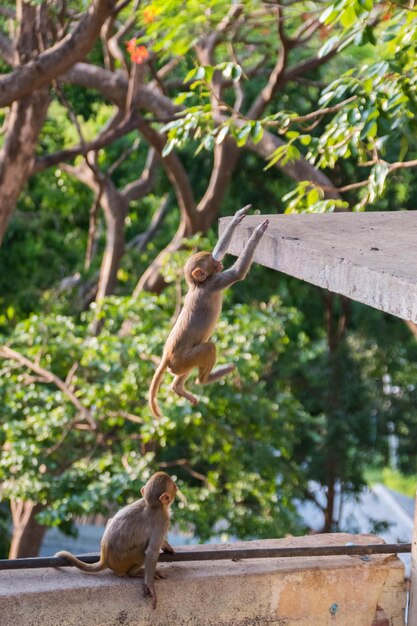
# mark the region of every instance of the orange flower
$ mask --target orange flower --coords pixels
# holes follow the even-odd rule
[[[145,24],[149,24],[155,21],[155,20],[157,13],[156,8],[151,5],[150,5],[143,10],[143,20]]]
[[[137,64],[141,64],[146,61],[149,57],[149,53],[145,46],[137,44],[139,39],[133,38],[125,42],[126,47],[132,61]]]
[[[149,53],[145,46],[141,45],[137,46],[134,50],[130,51],[130,54],[131,60],[137,64],[141,64],[146,61],[149,57]]]
[[[128,40],[125,44],[128,52],[131,53],[136,49],[137,43],[137,39],[135,38],[131,38],[133,39]]]

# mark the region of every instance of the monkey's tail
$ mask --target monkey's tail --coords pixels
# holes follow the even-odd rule
[[[97,572],[102,570],[107,567],[102,559],[102,556],[100,556],[100,560],[96,563],[89,564],[82,561],[69,552],[65,551],[57,552],[55,556],[58,557],[64,558],[70,562],[78,568],[83,571],[92,573],[93,572]]]
[[[163,417],[157,401],[157,394],[165,371],[167,367],[167,363],[165,358],[163,357],[155,372],[150,385],[149,392],[149,403],[152,413],[155,418]]]

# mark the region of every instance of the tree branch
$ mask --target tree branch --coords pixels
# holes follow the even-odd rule
[[[173,151],[164,157],[162,157],[162,152],[167,138],[153,129],[140,114],[137,114],[137,129],[161,157],[161,162],[172,185],[175,191],[185,228],[184,236],[193,232],[193,225],[197,220],[197,207],[193,191],[188,174],[177,154]]]
[[[29,359],[18,352],[6,346],[0,346],[0,358],[15,360],[24,367],[26,367],[40,376],[44,379],[46,383],[53,383],[60,390],[85,418],[93,429],[96,429],[96,424],[89,410],[83,405],[65,382],[57,376]]]
[[[171,461],[161,462],[157,465],[162,468],[166,468],[176,466],[182,467],[185,471],[193,477],[201,481],[206,484],[210,484],[206,476],[195,470],[191,467],[187,459],[178,459]]]
[[[286,35],[284,29],[284,23],[283,8],[278,6],[278,30],[281,42],[274,68],[271,72],[266,85],[261,91],[249,109],[248,113],[248,117],[256,119],[261,115],[282,83],[284,74],[288,61],[288,56],[293,45],[291,41]]]
[[[115,127],[105,131],[98,136],[94,141],[85,142],[84,146],[80,144],[71,148],[65,149],[48,155],[37,157],[34,166],[33,173],[37,173],[43,171],[48,168],[63,162],[71,160],[78,156],[90,151],[96,151],[110,144],[121,137],[135,129],[137,125],[137,120],[134,115],[130,115],[120,124]]]
[[[72,33],[46,51],[4,76],[0,78],[0,107],[8,106],[14,101],[22,98],[30,94],[35,90],[47,85],[54,78],[65,72],[76,62],[83,59],[92,48],[100,32],[101,27],[106,19],[112,12],[116,5],[116,0],[94,0],[87,13],[80,21]]]
[[[315,56],[305,60],[299,63],[292,67],[288,68],[283,72],[282,81],[282,85],[292,80],[296,79],[300,76],[305,74],[308,75],[315,69],[319,67],[335,56],[339,50],[338,45],[325,55],[321,57]]]
[[[96,235],[98,215],[101,201],[101,196],[102,190],[101,188],[95,192],[95,197],[89,211],[89,224],[87,241],[84,264],[84,269],[87,270],[90,268],[92,259],[95,255],[96,249]]]
[[[148,153],[144,169],[140,177],[136,180],[128,184],[121,192],[127,202],[129,203],[134,200],[136,200],[148,194],[152,188],[154,183],[156,168],[160,158],[154,149],[151,148]]]
[[[111,411],[107,414],[111,417],[121,417],[128,420],[138,424],[143,424],[144,420],[138,416],[134,414],[124,411],[121,410],[117,411]]]
[[[60,77],[60,81],[72,83],[87,88],[96,90],[120,108],[124,110],[125,108],[128,86],[128,81],[124,73],[117,71],[113,72],[87,63],[79,63],[75,64],[70,70]],[[165,117],[174,115],[181,110],[181,107],[174,105],[171,100],[155,89],[146,85],[142,85],[134,97],[133,105],[146,110],[151,111],[157,116]]]

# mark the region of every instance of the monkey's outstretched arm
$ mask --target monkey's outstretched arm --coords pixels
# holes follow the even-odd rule
[[[214,276],[212,286],[213,289],[224,289],[236,282],[245,278],[250,268],[256,248],[261,238],[268,227],[270,221],[266,219],[260,225],[256,227],[237,260],[231,268],[220,273]]]
[[[250,204],[244,207],[236,212],[232,219],[228,224],[223,234],[217,243],[212,253],[212,256],[215,261],[221,261],[224,257],[228,250],[228,247],[232,237],[234,231],[239,223],[243,220],[247,213],[250,209],[252,205]]]

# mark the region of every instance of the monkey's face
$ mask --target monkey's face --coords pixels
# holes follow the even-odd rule
[[[187,282],[202,283],[213,275],[222,271],[223,269],[223,264],[219,261],[214,260],[210,252],[201,252],[192,256],[187,262],[184,269],[185,275]]]

